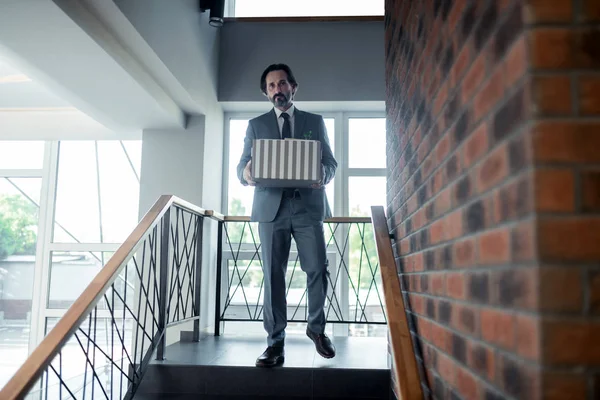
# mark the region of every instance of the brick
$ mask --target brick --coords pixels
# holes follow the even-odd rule
[[[483,48],[488,39],[491,35],[496,25],[498,14],[496,7],[497,6],[493,3],[488,3],[487,7],[483,11],[474,35],[475,41],[475,48],[478,52]]]
[[[559,219],[557,218],[543,218],[538,221],[538,246],[539,256],[542,261],[572,261],[591,262],[600,260],[600,228],[600,217],[580,218]]]
[[[425,313],[425,301],[423,296],[416,294],[411,294],[413,293],[409,294],[409,298],[410,304],[406,305],[415,313],[416,313],[420,315],[424,315]]]
[[[511,233],[511,260],[514,262],[523,262],[532,261],[536,254],[534,225],[532,221],[525,221],[512,228]]]
[[[453,205],[459,206],[463,204],[471,197],[475,190],[474,185],[475,179],[471,176],[474,174],[467,174],[462,177],[454,184],[452,188],[453,198]]]
[[[456,365],[454,361],[448,357],[442,354],[438,353],[437,360],[437,370],[440,375],[444,381],[453,386],[455,385],[456,380],[455,375],[456,377]]]
[[[540,386],[539,369],[528,365],[507,355],[501,355],[497,360],[497,369],[496,374],[501,388],[509,395],[518,399],[539,399]]]
[[[534,180],[535,188],[534,193],[536,210],[540,212],[570,212],[574,211],[575,205],[575,183],[573,171],[569,169],[549,168],[539,168],[535,170]]]
[[[492,348],[469,340],[467,363],[469,367],[475,371],[475,372],[493,382],[495,377],[495,361],[494,352]]]
[[[600,364],[600,346],[597,345],[598,337],[600,337],[600,323],[591,321],[579,321],[554,319],[542,321],[542,334],[544,337],[542,348],[542,355],[547,365],[564,366],[590,366]]]
[[[503,228],[481,234],[477,238],[477,244],[478,264],[484,265],[487,264],[498,264],[507,263],[510,258],[510,232],[507,228]]]
[[[440,324],[449,325],[452,319],[453,310],[453,306],[449,301],[445,300],[439,300],[438,303],[438,307],[437,311],[438,315],[437,320]]]
[[[570,267],[546,266],[540,268],[539,273],[540,284],[539,291],[540,310],[554,312],[580,312],[583,308],[583,297],[582,274],[579,269]],[[560,292],[560,296],[556,295]]]
[[[523,315],[517,315],[516,320],[516,328],[517,354],[527,359],[531,360],[538,361],[540,356],[541,339],[539,325],[540,327],[540,322],[537,318]]]
[[[437,220],[431,225],[429,230],[430,234],[430,244],[436,244],[446,240],[446,236],[445,225],[444,220]]]
[[[476,90],[482,83],[486,74],[486,57],[485,53],[481,53],[475,60],[471,67],[467,73],[462,83],[462,99],[463,103],[467,103],[473,96]]]
[[[600,75],[585,75],[579,77],[578,82],[579,106],[580,115],[596,115],[600,114]]]
[[[529,0],[525,8],[525,18],[528,23],[539,23],[562,22],[570,22],[573,18],[573,11],[572,0]]]
[[[542,392],[544,400],[586,399],[587,390],[587,380],[583,374],[577,374],[566,372],[555,372],[545,371],[542,376]]]
[[[600,154],[597,150],[600,146],[600,123],[584,121],[542,121],[535,123],[532,132],[533,148],[535,161],[543,162],[600,163]]]
[[[600,171],[586,171],[582,173],[581,181],[582,187],[582,205],[583,211],[600,211]]]
[[[440,86],[433,106],[433,112],[434,116],[438,116],[441,112],[447,101],[448,97],[448,83],[445,83]]]
[[[537,75],[532,78],[532,83],[531,88],[535,111],[539,115],[568,115],[572,113],[571,78],[566,75]]]
[[[515,41],[519,40],[524,41],[524,36],[522,33],[524,28],[523,15],[523,6],[521,2],[516,2],[499,28],[494,38],[494,59],[496,63],[503,58],[507,51]],[[524,53],[522,59],[518,62],[520,71],[527,62],[527,60]],[[521,48],[525,51],[525,45]]]
[[[525,174],[518,180],[505,185],[494,192],[494,222],[499,223],[517,218],[522,218],[533,212],[533,192],[531,186],[529,174]]]
[[[486,213],[487,215],[486,204],[481,200],[477,200],[466,207],[464,214],[465,221],[464,222],[465,232],[469,233],[473,233],[478,232],[482,230],[486,227]]]
[[[446,275],[443,273],[436,273],[430,275],[430,291],[433,295],[440,296],[444,296],[446,293]]]
[[[481,327],[481,338],[489,343],[494,344],[509,350],[513,350],[516,344],[515,337],[515,316],[504,312],[487,309],[482,310],[480,315]]]
[[[471,57],[472,53],[470,43],[467,43],[463,48],[458,57],[453,67],[452,78],[453,85],[456,86],[463,76],[467,70],[468,65],[470,65]]]
[[[572,47],[573,63],[577,68],[594,68],[596,69],[600,67],[600,46],[597,45],[600,41],[600,29],[595,26],[593,27],[584,27],[573,31]]]
[[[527,43],[525,37],[521,37],[510,49],[502,66],[504,70],[504,84],[506,89],[512,88],[525,74],[528,68],[527,47]]]
[[[466,298],[466,292],[465,288],[466,284],[466,279],[464,274],[459,272],[454,273],[448,273],[446,277],[446,286],[447,296],[456,299],[462,300]]]
[[[508,154],[508,145],[501,145],[489,154],[483,161],[477,170],[477,192],[481,193],[485,192],[500,182],[507,177],[509,173]]]
[[[488,150],[488,125],[486,122],[482,122],[475,130],[471,136],[467,140],[463,148],[463,164],[464,168],[468,168],[480,159]]]
[[[504,270],[493,271],[490,276],[491,284],[491,303],[504,307],[515,309],[537,310],[538,306],[539,281],[537,268],[529,268],[520,267],[518,268],[512,268]]]
[[[454,303],[453,308],[451,326],[455,329],[462,332],[466,333],[470,335],[477,335],[479,328],[479,312],[475,308],[465,305]]]
[[[447,239],[452,240],[461,237],[463,234],[463,219],[462,210],[458,210],[453,212],[444,218],[445,225],[445,229],[447,233]]]
[[[589,272],[587,281],[589,286],[589,294],[590,292],[589,301],[589,308],[590,312],[596,314],[600,314],[600,270],[593,270]]]
[[[471,373],[466,370],[462,368],[458,368],[456,375],[456,386],[462,397],[466,400],[476,400],[480,399],[480,394],[481,392],[478,380]]]
[[[448,27],[451,34],[455,30],[459,22],[467,4],[467,0],[454,0],[452,6],[450,13],[448,17]],[[457,36],[459,35],[454,35]]]
[[[436,300],[432,299],[433,298],[428,298],[425,300],[426,310],[425,308],[425,313],[428,318],[435,319],[436,317]]]
[[[440,325],[432,323],[430,328],[432,339],[432,344],[447,353],[450,353],[451,337],[451,332]]]
[[[482,88],[475,96],[473,101],[474,117],[474,121],[476,122],[487,115],[490,110],[501,100],[504,93],[504,70],[501,68],[497,68],[490,78],[485,82]]]
[[[483,272],[481,273],[473,273],[468,275],[467,282],[467,292],[469,301],[473,303],[488,303],[490,299],[490,295],[489,282],[490,282],[488,273]]]
[[[589,22],[600,22],[600,3],[596,0],[583,0],[583,6],[582,13],[580,17],[583,20]]]
[[[435,154],[436,160],[436,164],[438,165],[442,163],[445,158],[446,158],[450,151],[450,137],[446,135],[439,142],[436,147]]]
[[[529,105],[528,92],[525,87],[521,87],[512,94],[507,99],[500,109],[495,113],[493,121],[493,131],[492,136],[495,142],[501,141],[502,140],[511,134],[524,123],[529,115]]]
[[[471,238],[456,242],[453,245],[453,256],[454,266],[461,268],[473,266],[475,263],[475,240]]]
[[[528,35],[530,54],[529,52],[530,63],[534,68],[545,69],[566,69],[576,66],[573,44],[575,38],[572,30],[565,28],[536,28],[529,31]]]

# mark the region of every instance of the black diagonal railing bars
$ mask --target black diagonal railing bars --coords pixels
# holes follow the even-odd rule
[[[370,218],[333,218],[325,221],[324,227],[327,246],[328,273],[329,284],[325,311],[328,323],[341,324],[353,324],[358,326],[383,325],[387,323],[376,248]],[[217,282],[215,319],[215,334],[219,335],[225,322],[262,321],[262,308],[264,292],[260,244],[257,226],[246,217],[218,217]],[[288,313],[288,322],[307,322],[308,304],[305,273],[301,270],[295,245],[292,245],[286,276]]]
[[[165,332],[168,327],[189,321],[192,326],[194,341],[199,339],[200,296],[203,225],[206,211],[172,196],[162,196],[130,236],[51,331],[0,393],[1,399],[131,399],[143,377],[146,369],[154,354],[161,360],[165,354]]]

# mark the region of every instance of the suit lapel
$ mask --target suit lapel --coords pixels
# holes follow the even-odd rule
[[[266,114],[266,120],[265,122],[268,127],[268,131],[269,139],[280,139],[281,137],[279,130],[279,127],[277,121],[277,117],[275,112],[273,108],[269,113]]]
[[[303,132],[306,117],[304,112],[301,111],[296,108],[295,110],[294,123],[294,138],[297,139],[303,139],[304,137],[304,130]]]

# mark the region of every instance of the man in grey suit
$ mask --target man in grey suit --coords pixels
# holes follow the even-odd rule
[[[316,351],[325,358],[335,357],[335,348],[325,333],[325,320],[324,306],[327,292],[328,276],[323,220],[332,217],[324,187],[334,177],[337,164],[330,147],[325,125],[322,116],[298,110],[292,103],[298,84],[290,68],[284,64],[273,64],[266,68],[261,77],[260,86],[263,93],[275,107],[271,111],[249,121],[242,155],[237,168],[238,177],[243,185],[255,186],[251,173],[251,152],[253,139],[278,139],[293,138],[319,140],[322,144],[322,181],[307,188],[295,188],[255,187],[251,219],[258,222],[262,254],[262,265],[264,276],[264,294],[263,315],[264,327],[267,333],[267,349],[256,361],[256,366],[270,367],[284,363],[285,329],[287,325],[287,309],[285,277],[292,235],[296,243],[302,270],[307,274],[308,312],[307,336],[315,343]]]

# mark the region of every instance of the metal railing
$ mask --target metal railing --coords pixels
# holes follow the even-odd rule
[[[204,210],[173,196],[161,196],[128,238],[43,340],[0,393],[2,399],[87,399],[106,398],[131,399],[142,379],[153,354],[162,360],[165,353],[166,331],[168,327],[193,320],[193,340],[199,340],[200,292]]]
[[[344,217],[325,220],[324,226],[328,264],[328,277],[329,281],[325,312],[328,323],[345,325],[335,333],[342,334],[348,325],[354,324],[375,325],[386,325],[387,321],[376,249],[370,217]],[[218,220],[217,282],[215,313],[215,335],[220,335],[223,324],[227,322],[262,321],[262,309],[264,290],[260,244],[257,225],[247,217],[220,216]],[[301,271],[296,247],[292,245],[286,276],[288,313],[288,322],[295,323],[307,322],[308,312],[306,281],[306,275]]]

